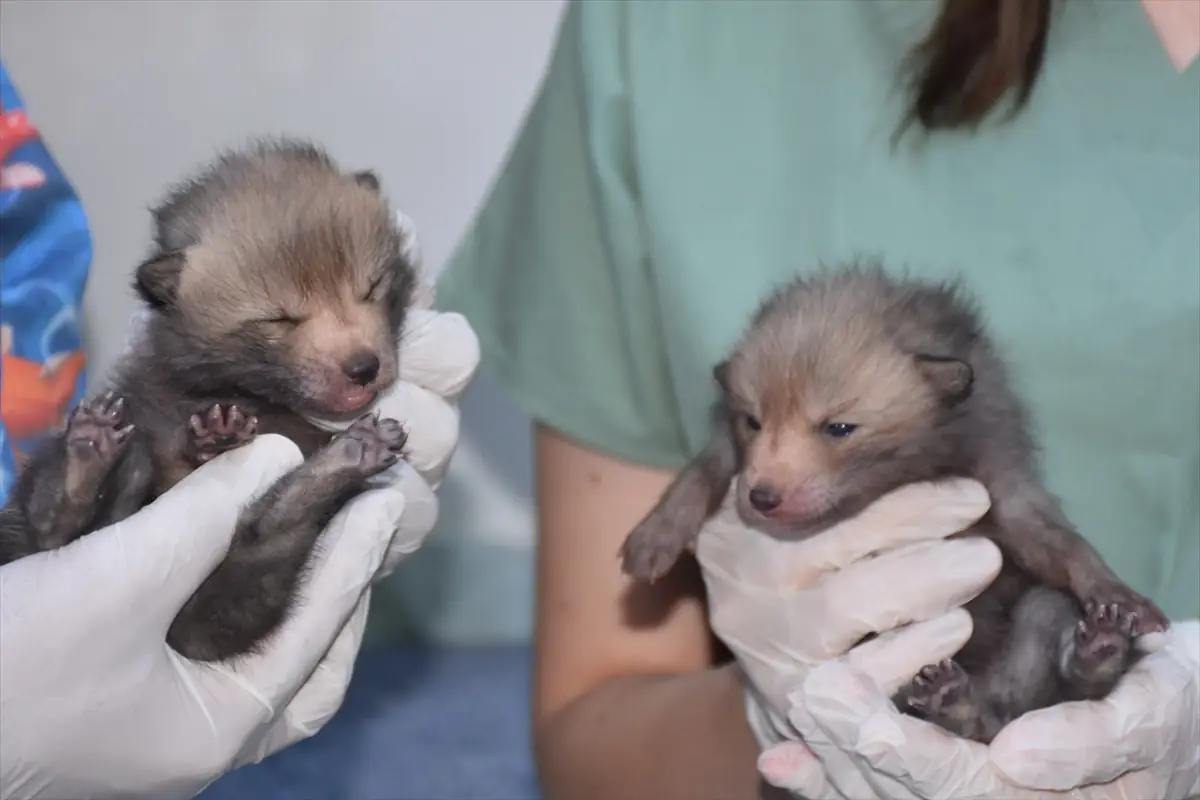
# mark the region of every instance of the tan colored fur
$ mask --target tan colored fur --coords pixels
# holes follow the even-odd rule
[[[856,298],[815,292],[788,298],[790,305],[763,319],[761,327],[737,349],[727,364],[726,386],[734,416],[734,430],[744,453],[745,469],[738,479],[739,511],[754,523],[768,522],[749,505],[748,492],[755,486],[770,486],[781,494],[784,501],[772,517],[778,524],[819,513],[837,503],[842,473],[858,458],[910,441],[931,423],[938,410],[939,399],[909,353],[900,350],[879,317],[851,299],[871,302],[871,297]],[[821,431],[831,421],[858,425],[853,436],[835,440]],[[762,428],[754,432],[746,422],[752,416]]]

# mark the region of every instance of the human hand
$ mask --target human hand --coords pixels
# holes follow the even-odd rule
[[[166,632],[176,613],[227,552],[240,508],[303,460],[297,447],[282,436],[267,435],[198,469],[145,509],[123,521],[84,536],[64,548],[32,555],[0,569],[0,797],[190,797],[229,769],[251,763],[317,730],[341,703],[365,622],[365,593],[382,562],[407,504],[404,493],[393,486],[370,490],[351,501],[329,524],[304,586],[305,600],[258,654],[231,663],[201,664],[183,658],[165,644]]]
[[[383,416],[399,420],[408,432],[405,461],[399,465],[397,486],[407,497],[407,506],[398,533],[377,578],[388,575],[404,557],[414,551],[435,526],[438,512],[437,490],[457,446],[460,429],[459,398],[477,371],[480,359],[479,341],[463,315],[415,307],[409,314],[400,346],[398,382],[375,405]]]
[[[1147,644],[1154,649],[1137,664],[1106,699],[1096,702],[1068,703],[1028,713],[1009,725],[987,746],[953,736],[935,726],[899,712],[888,698],[907,678],[836,660],[812,670],[793,693],[790,719],[804,741],[778,744],[763,754],[759,767],[767,781],[811,800],[937,798],[1039,800],[1074,798],[1080,800],[1181,799],[1200,795],[1200,619],[1175,624]]]
[[[797,736],[786,719],[791,706],[787,695],[809,671],[825,661],[846,657],[853,663],[863,659],[890,673],[913,675],[922,665],[951,656],[965,643],[971,631],[969,618],[958,607],[981,592],[997,576],[1001,561],[998,549],[986,539],[942,540],[969,527],[986,512],[990,504],[983,486],[970,480],[906,486],[884,497],[858,515],[804,541],[783,541],[744,526],[739,520],[730,497],[697,538],[696,551],[708,591],[711,624],[718,635],[734,653],[747,678],[749,720],[763,747]],[[864,645],[855,644],[869,633],[886,634]],[[911,622],[903,631],[887,632]]]

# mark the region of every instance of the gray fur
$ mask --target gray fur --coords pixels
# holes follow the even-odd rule
[[[286,618],[321,530],[341,507],[402,456],[407,435],[397,421],[353,413],[362,400],[388,388],[396,378],[395,354],[415,284],[414,268],[401,257],[400,236],[373,174],[342,174],[328,156],[312,144],[286,139],[259,141],[242,150],[224,154],[197,175],[175,187],[154,211],[155,250],[136,272],[135,287],[153,312],[138,346],[114,369],[107,391],[74,409],[62,434],[51,437],[32,455],[0,517],[0,564],[61,546],[138,511],[203,463],[268,431],[295,441],[307,459],[242,511],[228,554],[178,613],[166,641],[183,656],[204,661],[224,660],[256,651]],[[347,430],[334,436],[309,423],[302,414],[355,420]],[[365,360],[376,368],[352,379],[349,364]]]
[[[927,666],[895,699],[902,708],[962,736],[987,742],[1006,724],[1027,711],[1071,699],[1104,697],[1137,657],[1132,637],[1166,627],[1166,617],[1153,603],[1124,584],[1071,525],[1039,476],[1036,446],[1026,410],[1011,387],[1007,369],[986,333],[977,310],[960,286],[889,277],[879,265],[852,265],[787,284],[764,302],[730,357],[714,370],[723,391],[720,418],[710,444],[675,479],[658,504],[632,532],[622,547],[623,569],[637,579],[653,581],[671,568],[730,489],[736,488],[739,514],[747,524],[787,538],[807,538],[857,513],[884,494],[908,483],[969,476],[983,483],[993,501],[989,513],[962,536],[986,536],[1001,548],[1004,565],[997,580],[967,607],[975,623],[973,636],[951,662]]]

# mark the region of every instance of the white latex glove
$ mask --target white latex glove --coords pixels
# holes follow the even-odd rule
[[[733,492],[698,537],[695,551],[707,585],[711,626],[736,657],[747,678],[747,710],[750,723],[763,748],[797,736],[787,721],[789,693],[810,669],[844,655],[852,661],[869,659],[878,669],[911,676],[924,664],[951,656],[969,638],[970,622],[958,607],[981,592],[995,577],[1002,561],[997,547],[983,539],[942,540],[967,528],[985,513],[991,504],[982,485],[968,480],[906,486],[879,500],[861,514],[805,541],[781,541],[742,525],[733,509]],[[866,645],[853,645],[871,632],[885,634]],[[888,631],[910,622],[916,624],[893,634]]]
[[[166,631],[179,609],[226,553],[240,508],[302,459],[295,445],[279,436],[263,435],[251,444],[213,460],[135,516],[81,538],[66,547],[22,559],[0,568],[0,796],[7,798],[189,797],[233,767],[256,761],[317,729],[340,703],[361,632],[365,606],[359,602],[381,564],[405,505],[405,495],[391,486],[370,490],[349,503],[330,523],[303,590],[306,599],[273,637],[264,653],[229,665],[192,663],[165,645]],[[308,680],[324,657],[327,675],[343,676],[335,686],[323,675]]]
[[[1148,642],[1152,650],[1104,701],[1067,704],[1031,712],[1008,726],[989,747],[952,736],[931,724],[900,713],[888,697],[906,679],[855,667],[841,660],[813,669],[792,695],[794,705],[789,716],[806,744],[787,742],[768,750],[759,761],[766,780],[811,800],[866,799],[910,800],[920,798],[1043,800],[1074,798],[1081,800],[1180,800],[1200,794],[1200,620],[1172,624],[1172,628]]]
[[[67,548],[0,568],[0,642],[0,797],[190,796],[233,767],[255,762],[316,732],[333,716],[343,701],[365,626],[371,583],[387,574],[428,535],[437,520],[436,490],[458,442],[458,400],[478,369],[479,349],[476,336],[462,315],[431,312],[433,287],[422,279],[400,348],[400,374],[398,384],[375,405],[382,414],[402,421],[409,430],[408,460],[389,470],[390,486],[359,497],[338,515],[323,535],[320,560],[305,585],[302,609],[261,656],[233,669],[188,663],[165,647],[165,630],[176,611],[225,552],[238,506],[301,460],[296,446],[274,435],[214,460],[148,509],[118,526],[91,534]],[[412,262],[422,268],[420,252],[410,220],[398,213]],[[100,648],[100,663],[63,652],[87,653]],[[130,337],[138,336],[142,315],[131,319]],[[129,608],[147,611],[142,623],[130,617]],[[91,640],[96,632],[108,637],[99,646]],[[31,576],[33,562],[46,564]]]

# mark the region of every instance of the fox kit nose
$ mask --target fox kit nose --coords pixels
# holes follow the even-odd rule
[[[377,356],[368,352],[363,352],[353,356],[342,364],[343,371],[350,380],[358,385],[365,386],[372,382],[378,375],[380,367],[380,362]]]
[[[762,513],[767,513],[774,510],[781,504],[782,498],[778,491],[768,485],[760,484],[753,487],[749,493],[749,499],[752,506],[758,511]]]

